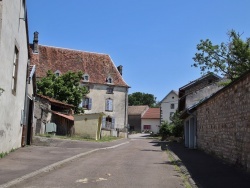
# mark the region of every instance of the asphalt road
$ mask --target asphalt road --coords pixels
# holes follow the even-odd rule
[[[111,188],[145,187],[154,188],[160,187],[175,188],[179,188],[184,187],[181,175],[175,169],[168,158],[168,154],[164,151],[161,151],[161,147],[151,139],[143,139],[134,137],[130,138],[128,143],[116,148],[103,150],[93,153],[66,164],[55,170],[41,174],[31,179],[25,181],[15,186],[19,188],[33,188],[37,187],[48,188],[46,187],[63,188],[79,187],[104,188],[106,187]]]

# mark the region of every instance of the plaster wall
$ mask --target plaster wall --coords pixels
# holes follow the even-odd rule
[[[17,148],[21,146],[21,137],[22,133],[21,118],[21,113],[24,108],[25,91],[26,81],[26,75],[28,56],[27,45],[26,28],[25,21],[19,18],[24,18],[24,9],[23,2],[19,0],[4,0],[0,2],[0,16],[1,14],[0,23],[0,62],[1,66],[0,73],[0,87],[4,89],[3,93],[0,97],[0,102],[1,106],[0,111],[0,152],[8,152],[13,148]],[[15,45],[19,50],[18,70],[17,75],[17,82],[16,95],[12,94],[12,77]]]
[[[161,113],[162,113],[161,117],[161,121],[164,121],[171,122],[170,117],[170,113],[172,113],[176,112],[176,111],[178,107],[178,95],[176,93],[172,92],[170,92],[163,100],[161,103]],[[171,104],[174,104],[174,108],[172,110],[171,108]]]
[[[115,118],[115,128],[124,128],[125,125],[127,125],[127,111],[128,105],[127,107],[128,102],[127,95],[127,88],[123,87],[119,87],[115,86],[113,94],[107,94],[107,89],[110,85],[93,85],[90,89],[89,95],[88,93],[87,96],[88,97],[92,99],[92,106],[91,110],[85,110],[85,114],[97,113],[101,113],[103,112],[106,116],[110,116]],[[105,111],[105,107],[106,99],[108,99],[109,98],[113,100],[113,112]]]
[[[151,125],[151,131],[155,133],[158,133],[159,132],[160,120],[161,119],[142,119],[141,128],[142,132],[144,129],[144,125]]]

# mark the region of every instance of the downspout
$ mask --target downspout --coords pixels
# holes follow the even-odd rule
[[[124,124],[126,128],[127,139],[128,137],[128,130],[127,117],[128,119],[127,114],[127,109],[128,103],[127,105],[128,101],[128,87],[126,87],[125,102],[125,113]]]
[[[21,126],[23,126],[22,131],[22,136],[21,145],[23,148],[26,144],[27,134],[26,135],[27,131],[27,108],[28,110],[27,104],[28,88],[29,80],[28,73],[30,62],[28,59],[27,65],[26,80],[25,92],[24,105],[24,111],[22,119]]]

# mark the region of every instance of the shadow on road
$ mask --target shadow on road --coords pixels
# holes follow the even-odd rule
[[[244,188],[250,187],[250,174],[243,171],[243,170],[227,164],[223,163],[223,161],[201,151],[197,150],[193,150],[185,148],[183,144],[171,142],[171,144],[169,141],[168,145],[172,152],[177,155],[180,161],[172,161],[176,165],[181,165],[181,163],[186,167],[192,178],[198,187],[206,188],[205,187],[212,188],[210,187],[217,188],[222,188],[226,187],[227,188],[231,187],[233,188],[237,187]]]

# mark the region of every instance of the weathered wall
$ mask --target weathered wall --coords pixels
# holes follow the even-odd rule
[[[84,114],[82,115],[74,115],[74,119],[75,134],[78,135],[85,137],[87,137],[95,139],[99,139],[100,137],[101,121],[102,115],[100,114]]]
[[[198,148],[202,149],[206,151],[226,160],[233,164],[239,165],[244,167],[250,169],[250,73],[244,77],[233,84],[230,85],[222,90],[216,95],[209,100],[198,107],[197,112],[197,142]]]
[[[99,113],[103,112],[107,116],[115,117],[115,128],[124,128],[125,125],[127,125],[127,88],[123,87],[114,87],[114,93],[112,94],[107,94],[107,89],[110,85],[99,85],[95,84],[97,85],[92,85],[90,88],[90,93],[86,96],[92,99],[92,109],[90,110],[85,110],[84,114]],[[105,111],[105,100],[109,98],[113,100],[113,112]]]
[[[1,66],[0,71],[0,87],[5,90],[0,97],[0,102],[1,106],[0,111],[0,152],[8,152],[13,148],[17,148],[21,146],[21,137],[22,133],[21,118],[21,112],[24,108],[25,89],[26,83],[26,73],[28,57],[27,45],[26,28],[25,21],[19,18],[24,16],[24,9],[23,2],[19,0],[4,0],[0,2],[0,16],[1,14],[0,23],[0,62]],[[17,82],[16,95],[12,94],[12,79],[14,56],[14,50],[16,45],[19,50],[18,70],[17,75]]]

